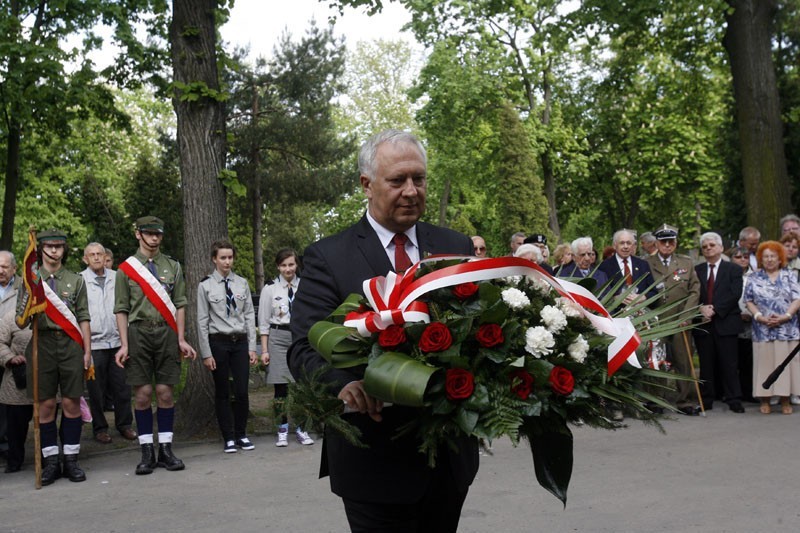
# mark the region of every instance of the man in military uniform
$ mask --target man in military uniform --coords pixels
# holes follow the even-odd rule
[[[184,469],[184,463],[172,453],[174,418],[173,388],[181,378],[181,356],[192,359],[196,358],[196,351],[185,341],[185,307],[187,302],[184,278],[180,264],[159,251],[164,232],[164,222],[152,215],[137,219],[135,234],[139,244],[137,253],[120,264],[116,276],[114,311],[120,336],[121,346],[115,357],[118,365],[126,368],[126,380],[134,389],[136,421],[143,458],[136,468],[136,475],[151,474],[156,466],[172,471]],[[157,417],[159,450],[157,460],[154,451],[152,401],[154,377],[157,403]]]
[[[40,232],[38,236],[39,256],[42,262],[39,275],[44,285],[47,307],[45,313],[40,313],[33,318],[38,321],[38,406],[43,461],[42,485],[50,485],[63,474],[59,463],[59,451],[55,418],[57,409],[56,394],[60,388],[63,413],[61,430],[64,456],[63,473],[70,481],[79,482],[86,480],[86,475],[77,463],[82,426],[80,402],[84,387],[84,371],[89,368],[91,360],[91,345],[90,316],[85,285],[82,276],[65,269],[62,264],[66,254],[66,235],[59,230],[51,229]],[[26,349],[28,383],[32,384],[32,341]],[[20,299],[25,291],[19,291]]]
[[[659,286],[663,282],[663,289],[658,305],[667,306],[679,300],[683,302],[658,314],[662,318],[669,318],[695,308],[699,305],[700,281],[695,271],[693,262],[690,257],[674,253],[676,248],[678,229],[665,224],[652,233],[656,239],[657,252],[646,259],[652,274]],[[686,352],[687,336],[682,332],[673,335],[669,340],[672,352],[673,367],[681,374],[690,375],[692,370],[689,361],[690,354]],[[689,415],[697,415],[700,411],[693,382],[679,380],[677,384],[678,391],[675,401],[676,407],[683,413]],[[688,317],[685,322],[689,322]]]

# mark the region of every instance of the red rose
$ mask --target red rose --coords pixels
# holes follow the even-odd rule
[[[512,372],[510,376],[512,381],[511,391],[521,399],[525,400],[530,396],[534,379],[532,375],[523,369],[519,369]]]
[[[452,342],[452,336],[449,330],[445,324],[438,322],[433,322],[422,333],[419,343],[420,348],[424,352],[440,352],[445,350],[451,346]]]
[[[478,284],[471,282],[470,282],[457,285],[453,288],[453,292],[456,297],[461,300],[464,300],[475,294],[479,288]]]
[[[402,326],[394,325],[390,325],[388,328],[380,332],[378,339],[379,345],[383,348],[394,348],[406,341],[406,336],[404,328]]]
[[[565,396],[570,394],[574,388],[574,379],[572,373],[566,368],[559,366],[555,366],[551,372],[548,379],[554,392]]]
[[[489,348],[502,344],[504,342],[504,338],[502,328],[497,324],[491,323],[487,323],[479,326],[476,336],[477,341],[482,347]]]
[[[446,395],[449,400],[462,400],[471,396],[474,390],[474,377],[472,373],[467,370],[458,368],[453,368],[446,371],[445,391]]]

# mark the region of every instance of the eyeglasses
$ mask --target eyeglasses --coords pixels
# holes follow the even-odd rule
[[[474,247],[474,250],[477,251],[485,251],[486,249],[486,247]]]

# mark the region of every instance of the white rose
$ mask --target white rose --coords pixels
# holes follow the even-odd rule
[[[548,330],[554,334],[556,334],[567,326],[567,319],[564,313],[555,306],[547,305],[542,309],[541,314],[542,321],[546,325]]]
[[[535,326],[537,327],[528,328],[526,332],[526,343],[525,350],[530,353],[535,357],[539,358],[543,356],[552,353],[552,349],[555,345],[555,340],[551,332],[549,332],[544,326]]]
[[[518,289],[514,288],[509,288],[502,291],[502,299],[511,309],[522,309],[530,305],[530,301],[526,294]]]

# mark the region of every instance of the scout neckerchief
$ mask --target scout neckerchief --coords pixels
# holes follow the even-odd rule
[[[131,256],[118,266],[126,275],[140,286],[144,294],[150,302],[158,311],[162,316],[170,327],[177,333],[177,327],[176,316],[177,310],[163,286],[160,282],[135,256]]]
[[[73,340],[83,348],[83,335],[75,316],[72,312],[47,283],[43,283],[44,291],[47,302],[45,314],[54,322]]]

